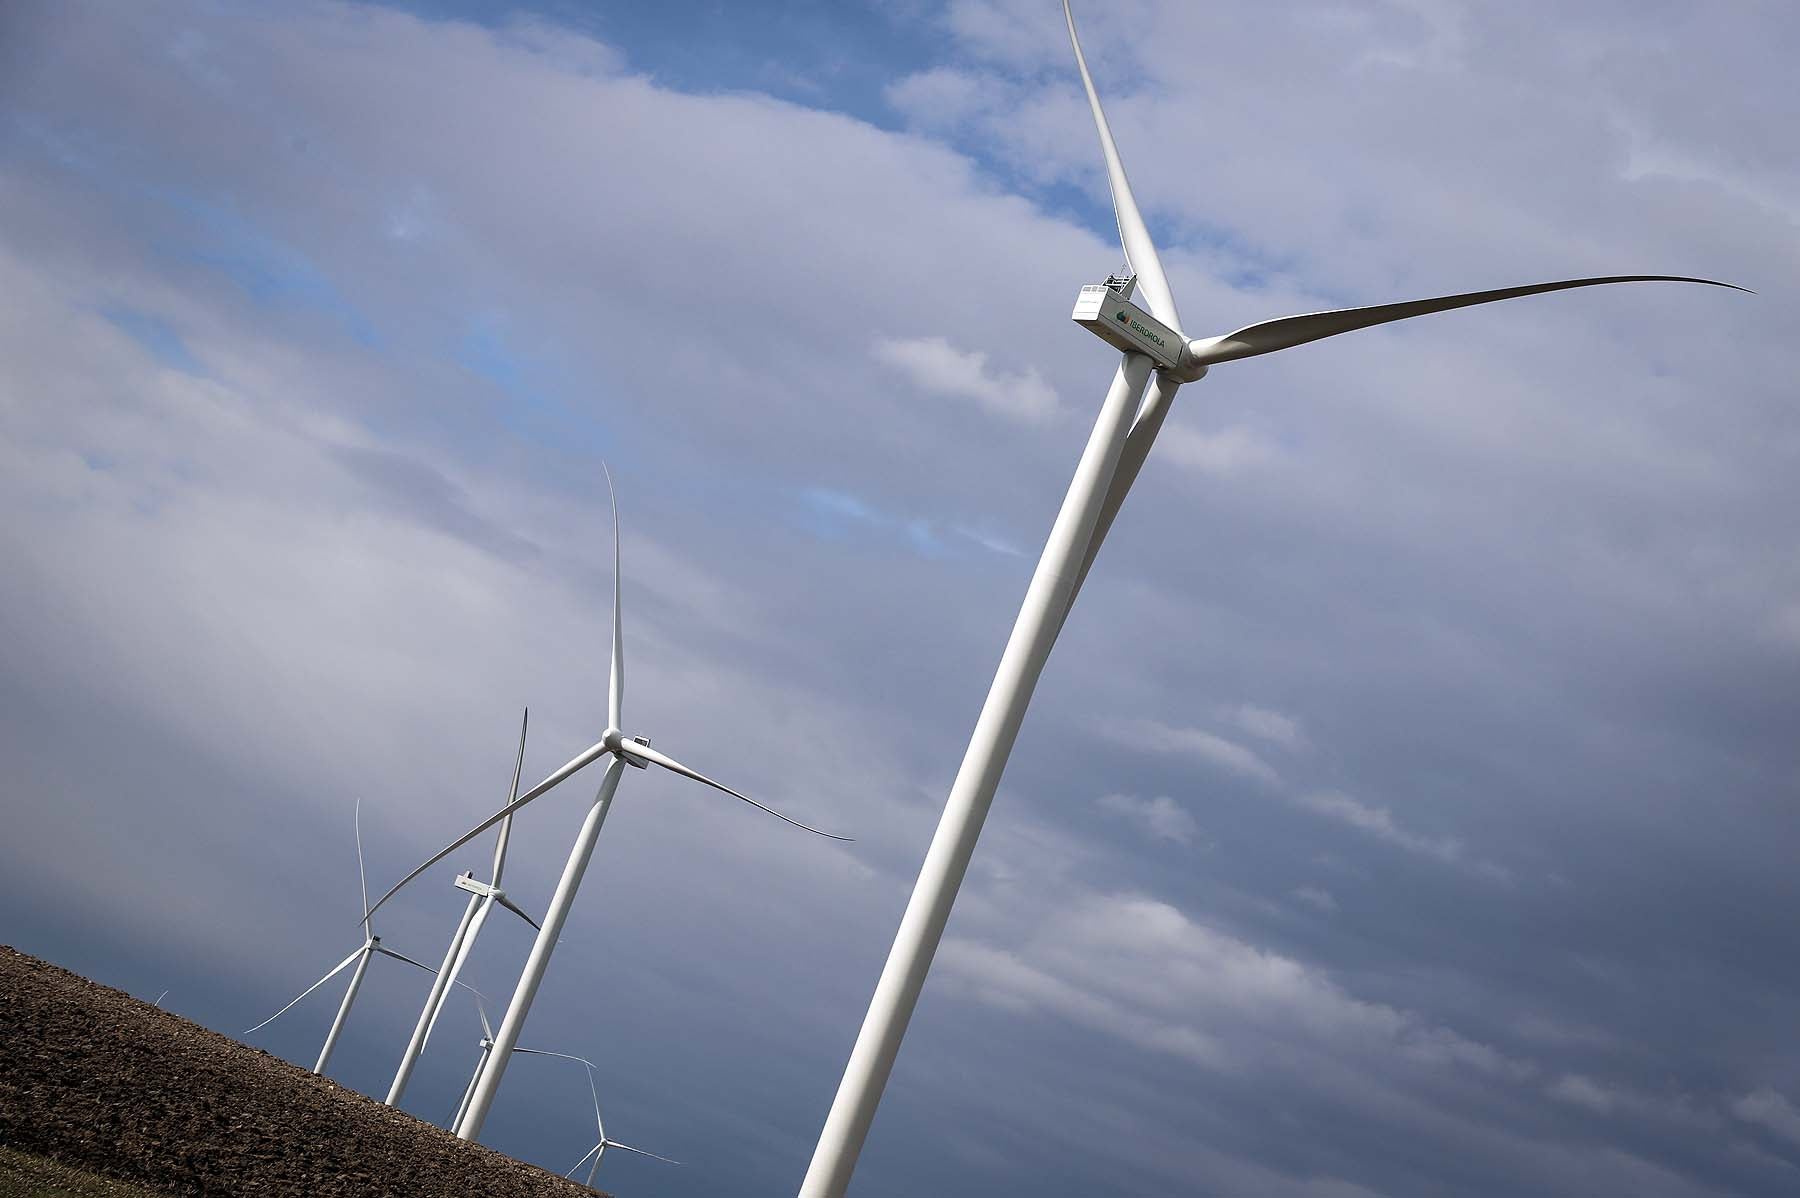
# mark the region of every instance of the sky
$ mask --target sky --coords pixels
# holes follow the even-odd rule
[[[531,709],[528,779],[561,765],[603,728],[611,579],[604,459],[618,481],[630,734],[853,845],[824,842],[666,773],[627,775],[522,1043],[595,1060],[610,1134],[685,1163],[608,1155],[597,1181],[624,1196],[795,1192],[1028,578],[1117,359],[1067,318],[1077,291],[1121,263],[1096,145],[1055,3],[648,4],[25,2],[0,12],[0,742],[6,770],[0,939],[238,1036],[359,944],[354,804],[379,890],[504,800],[521,709]],[[1092,67],[1191,337],[1296,312],[1603,273],[1701,274],[1757,293],[1661,284],[1576,291],[1426,318],[1231,364],[1184,390],[1049,662],[857,1173],[854,1195],[1179,1193],[1279,1197],[1791,1194],[1800,1182],[1800,815],[1800,442],[1794,404],[1800,94],[1783,82],[1800,44],[1800,11],[1782,4],[1347,2],[1235,5],[1122,0],[1077,6]],[[484,1141],[560,1171],[592,1144],[581,1071],[524,1057],[508,1073]],[[425,992],[419,974],[377,960],[331,1075],[381,1096]],[[507,891],[541,912],[598,779],[582,777],[532,805],[518,820]],[[484,837],[384,908],[376,930],[400,952],[436,961],[463,906],[450,879],[492,853]],[[457,1002],[431,1041],[405,1108],[446,1121],[477,1054],[474,1004]],[[496,915],[466,976],[499,1006],[518,975],[530,930]],[[328,989],[249,1040],[309,1066],[336,1005]]]

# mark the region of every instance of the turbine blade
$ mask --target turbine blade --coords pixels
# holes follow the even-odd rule
[[[853,838],[827,833],[784,815],[678,762],[664,754],[632,740],[626,739],[621,742],[621,751],[628,755],[637,757],[740,799],[746,803],[797,827],[830,839],[846,842],[850,842]]]
[[[613,564],[614,568],[613,621],[608,700],[608,713],[609,728],[621,728],[624,679],[624,665],[622,641],[622,625],[619,522],[618,511],[610,470],[603,461],[602,466],[606,476],[613,518]]]
[[[606,1135],[604,1130],[594,1077],[594,1070],[590,1063],[582,1062],[588,1064],[587,1077],[596,1120],[597,1133],[602,1145],[606,1140]]]
[[[605,1143],[604,1128],[600,1121],[600,1112],[594,1078],[595,1067],[592,1062],[575,1055],[552,1051],[521,1047],[515,1047],[512,1052],[530,1055],[538,1055],[566,1060],[581,1064],[585,1069],[596,1116],[597,1130]]]
[[[1295,315],[1249,325],[1219,337],[1189,341],[1186,356],[1201,364],[1229,361],[1273,352],[1328,337],[1394,321],[1475,305],[1569,289],[1619,283],[1653,281],[1686,282],[1749,291],[1729,283],[1685,276],[1631,275],[1564,280],[1388,304]]]
[[[288,1010],[314,992],[356,961],[366,949],[367,945],[360,947],[313,984],[265,1020],[251,1028],[246,1030],[245,1035],[251,1034],[266,1026]]]
[[[452,975],[445,987],[446,994],[451,986],[460,986],[469,992],[476,1005],[484,1031],[490,1040],[492,1036],[485,1012],[484,997],[481,991],[468,983],[458,980],[454,975],[459,965],[452,968]],[[438,1009],[434,1012],[431,1023],[428,1027],[424,1044],[428,1044],[431,1033],[437,1020],[441,1015],[444,1003],[440,1002]]]
[[[367,895],[363,848],[360,832],[360,795],[355,802],[353,816],[354,822],[362,903],[365,916],[363,921],[365,936],[369,935],[369,919],[367,914],[369,910]]]
[[[670,1164],[679,1166],[683,1163],[621,1142],[608,1140],[607,1146],[618,1149],[647,1156]]]
[[[531,1055],[538,1055],[567,1060],[581,1064],[591,1071],[594,1067],[591,1062],[578,1056],[554,1051],[522,1047],[514,1047],[513,1052]]]
[[[494,1038],[494,1033],[486,1013],[485,1004],[479,992],[472,987],[468,987],[473,993],[477,1007],[478,1013],[485,1037],[490,1043]]]
[[[600,1145],[596,1145],[595,1148],[591,1149],[567,1171],[563,1176],[571,1178],[576,1171],[599,1151]]]
[[[541,930],[540,925],[529,915],[505,896],[503,894],[494,896],[501,906],[519,917],[535,930]]]
[[[414,966],[434,976],[437,972],[436,968],[426,965],[407,956],[384,946],[376,946],[375,951],[391,958],[396,959]]]
[[[450,969],[444,989],[446,993],[450,986],[459,984],[458,975],[471,952],[490,905],[486,900],[478,900],[479,904],[466,930]],[[426,1035],[421,1050],[427,1044],[443,1007],[441,1000],[427,1027]],[[472,987],[466,987],[477,994],[478,1008],[480,1004],[479,992]]]
[[[1151,313],[1166,325],[1179,330],[1182,326],[1160,259],[1136,204],[1115,143],[1079,42],[1069,0],[1064,0],[1065,16],[1078,67],[1097,128],[1106,165],[1110,190],[1121,241],[1128,263],[1135,274]]]
[[[563,781],[608,751],[604,741],[592,746],[554,772],[524,795],[517,798],[425,861],[393,886],[365,914],[365,921],[401,889],[430,867]]]
[[[512,820],[508,817],[501,820],[489,885],[500,887]],[[526,707],[522,720],[519,744],[515,760],[515,767],[510,786],[508,804],[517,799],[525,748],[529,713]]]

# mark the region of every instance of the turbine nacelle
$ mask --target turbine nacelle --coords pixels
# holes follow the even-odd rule
[[[1188,361],[1186,353],[1187,340],[1180,331],[1169,326],[1131,301],[1133,279],[1120,281],[1115,277],[1106,283],[1082,286],[1072,313],[1073,320],[1123,352],[1145,354],[1161,370],[1169,372],[1178,382],[1194,381],[1207,373],[1204,364]]]
[[[640,748],[648,748],[651,743],[650,737],[640,736],[626,737],[617,727],[609,727],[603,734],[600,742],[606,750],[620,757],[627,765],[640,769],[647,769],[650,761],[635,752]]]

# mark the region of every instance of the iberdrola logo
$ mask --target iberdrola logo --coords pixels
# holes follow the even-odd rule
[[[1116,320],[1122,323],[1128,323],[1129,319],[1128,315],[1125,311],[1121,311],[1116,314]]]

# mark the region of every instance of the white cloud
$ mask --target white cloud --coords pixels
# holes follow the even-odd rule
[[[989,370],[986,352],[959,350],[941,336],[910,339],[879,339],[872,350],[877,360],[898,370],[915,385],[930,393],[973,401],[993,414],[1023,423],[1042,424],[1052,420],[1060,409],[1057,395],[1032,365],[1015,374]]]
[[[1365,804],[1339,791],[1316,791],[1299,796],[1296,801],[1306,809],[1364,831],[1380,839],[1414,852],[1452,863],[1462,861],[1464,849],[1460,841],[1451,837],[1435,838],[1419,835],[1403,828],[1387,808]]]
[[[1614,1107],[1617,1099],[1610,1090],[1589,1078],[1578,1074],[1564,1074],[1546,1087],[1546,1092],[1550,1097],[1600,1113],[1609,1113]]]
[[[1216,1066],[1222,1062],[1222,1049],[1213,1038],[1191,1026],[1160,1019],[1026,963],[1015,954],[954,936],[944,942],[936,958],[947,977],[962,985],[972,998],[1015,1013],[1045,1012],[1120,1037],[1150,1051],[1177,1056],[1201,1065]]]
[[[1187,809],[1166,795],[1147,798],[1111,792],[1096,801],[1102,810],[1129,820],[1154,839],[1166,840],[1185,845],[1193,844],[1198,834],[1198,825]]]
[[[964,938],[941,961],[972,998],[1013,1011],[1045,1011],[1151,1050],[1213,1067],[1242,1068],[1261,1060],[1290,1059],[1301,1043],[1307,1053],[1402,1062],[1432,1070],[1451,1069],[1518,1081],[1532,1075],[1535,1068],[1411,1012],[1349,995],[1323,971],[1191,919],[1172,905],[1137,895],[1064,890],[1055,919],[1035,929],[1021,948],[1005,950]]]
[[[992,76],[975,74],[946,67],[937,67],[910,75],[890,85],[885,92],[886,101],[916,123],[932,127],[952,127],[962,122],[969,114],[992,109],[1001,103],[1001,87]]]
[[[1295,898],[1326,913],[1335,913],[1338,909],[1338,903],[1329,891],[1316,887],[1304,886],[1294,889],[1293,894]]]
[[[1298,720],[1274,710],[1250,704],[1242,704],[1228,712],[1228,718],[1245,732],[1290,750],[1300,750],[1306,748],[1307,742]]]
[[[1109,730],[1109,735],[1118,742],[1137,749],[1187,755],[1263,783],[1274,785],[1280,782],[1280,775],[1253,751],[1235,742],[1200,729],[1175,727],[1151,719],[1118,724]]]
[[[1731,1105],[1731,1112],[1742,1120],[1759,1125],[1795,1144],[1800,1144],[1800,1110],[1783,1095],[1768,1086],[1739,1097]]]

